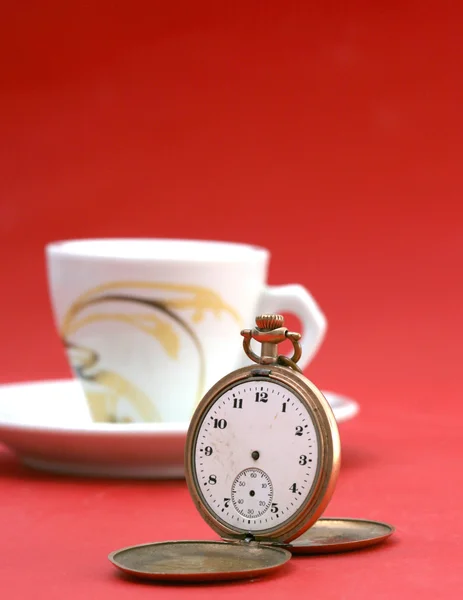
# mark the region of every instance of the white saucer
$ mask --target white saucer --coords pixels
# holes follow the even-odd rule
[[[184,446],[188,423],[154,423],[118,424],[92,423],[81,386],[75,380],[57,380],[5,385],[0,385],[0,441],[13,450],[24,464],[40,470],[77,475],[109,477],[152,478],[183,478]],[[324,394],[330,403],[338,423],[352,418],[358,411],[357,403],[343,396],[325,390]]]

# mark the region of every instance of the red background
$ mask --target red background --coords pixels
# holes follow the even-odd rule
[[[282,574],[260,582],[207,587],[162,587],[163,597],[221,595],[282,597],[282,593],[323,598],[458,598],[462,591],[462,492],[456,483],[460,465],[462,282],[463,45],[461,31],[463,12],[458,2],[277,2],[179,2],[124,3],[44,1],[3,5],[0,23],[0,231],[2,275],[0,377],[3,382],[68,376],[68,371],[49,313],[42,247],[51,240],[76,237],[127,236],[210,238],[256,243],[272,249],[270,283],[302,282],[313,292],[329,319],[329,336],[307,374],[321,387],[351,395],[361,403],[361,415],[341,428],[344,457],[341,479],[327,514],[387,520],[398,527],[391,544],[355,554],[293,560]],[[118,482],[77,480],[36,474],[20,467],[8,452],[0,452],[0,581],[9,598],[130,598],[146,597],[160,590],[118,579],[105,557],[111,549],[135,543],[179,538],[214,538],[195,511],[182,482]]]

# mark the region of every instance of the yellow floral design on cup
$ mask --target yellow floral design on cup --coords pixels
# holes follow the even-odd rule
[[[181,342],[181,338],[175,329],[174,323],[192,340],[199,358],[199,375],[196,402],[203,396],[205,381],[205,358],[201,342],[188,320],[188,312],[193,323],[200,323],[209,311],[218,319],[224,312],[230,314],[241,327],[242,321],[238,313],[231,306],[227,305],[217,293],[205,287],[179,284],[131,281],[121,281],[103,284],[90,289],[76,299],[70,306],[65,315],[60,328],[61,338],[69,354],[75,373],[83,383],[90,382],[100,390],[86,390],[86,395],[94,421],[117,421],[116,408],[119,399],[124,398],[136,409],[142,420],[148,422],[159,422],[160,418],[154,399],[150,398],[135,384],[116,372],[104,369],[99,366],[100,357],[94,349],[82,346],[73,342],[73,336],[83,327],[100,321],[119,321],[136,328],[159,342],[168,356],[173,359],[178,359]],[[120,307],[120,302],[134,304],[146,310],[135,314],[118,310],[107,311],[112,302]],[[82,314],[85,309],[95,309],[89,314]]]

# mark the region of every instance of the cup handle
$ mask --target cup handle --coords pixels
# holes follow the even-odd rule
[[[312,296],[303,285],[293,284],[281,286],[267,286],[263,289],[258,306],[258,314],[266,314],[291,313],[300,319],[303,328],[301,341],[302,355],[298,364],[302,370],[308,365],[318,350],[324,338],[327,327],[327,320]]]

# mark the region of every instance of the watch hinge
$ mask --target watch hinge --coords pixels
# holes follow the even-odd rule
[[[247,533],[244,537],[235,538],[235,537],[222,536],[222,540],[229,543],[235,543],[247,545],[262,545],[269,546],[284,547],[288,546],[283,542],[278,542],[274,540],[268,539],[256,539],[251,533]]]

